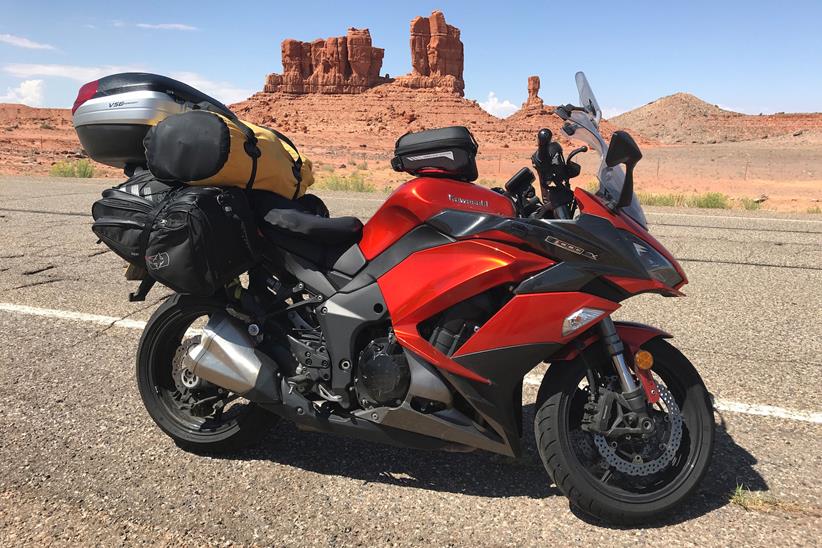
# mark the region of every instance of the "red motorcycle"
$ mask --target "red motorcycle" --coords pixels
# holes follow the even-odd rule
[[[644,292],[676,297],[687,280],[681,266],[651,234],[633,191],[633,168],[642,156],[632,137],[618,130],[607,145],[598,130],[601,111],[582,72],[577,74],[581,106],[565,105],[555,111],[564,120],[563,135],[586,143],[566,156],[547,129],[540,131],[533,161],[543,199],[536,197],[533,172],[525,167],[501,189],[488,189],[464,181],[437,162],[459,160],[460,149],[433,152],[411,136],[406,162],[416,162],[420,176],[400,186],[364,226],[356,218],[326,218],[294,209],[271,209],[259,226],[270,245],[247,281],[210,298],[175,294],[154,313],[140,341],[137,363],[138,384],[145,406],[158,425],[180,445],[199,452],[232,449],[254,436],[276,416],[290,419],[303,429],[348,435],[407,447],[459,451],[480,449],[513,457],[521,456],[523,378],[539,363],[549,363],[536,398],[534,428],[538,451],[557,487],[581,510],[611,522],[634,522],[662,515],[691,494],[707,470],[712,452],[714,420],[708,393],[694,366],[666,340],[672,336],[654,327],[611,320],[621,301]],[[581,171],[573,157],[591,148],[602,157],[597,195],[569,184]]]

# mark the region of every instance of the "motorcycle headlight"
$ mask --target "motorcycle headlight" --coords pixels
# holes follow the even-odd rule
[[[647,243],[631,234],[631,237],[634,248],[643,264],[651,277],[661,282],[669,287],[674,287],[683,281],[683,280],[673,265],[663,256]]]

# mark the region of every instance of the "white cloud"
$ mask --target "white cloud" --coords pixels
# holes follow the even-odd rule
[[[11,103],[20,103],[32,106],[40,106],[43,102],[44,85],[42,80],[24,80],[15,88],[7,88],[6,95],[0,95],[0,102]]]
[[[602,113],[603,118],[608,119],[615,117],[628,111],[633,109],[628,109],[617,107],[605,107],[601,109],[603,114]]]
[[[107,65],[98,67],[54,64],[9,64],[2,67],[2,71],[18,78],[49,77],[65,78],[83,83],[95,80],[108,75],[124,72],[146,71],[146,67]],[[252,90],[240,87],[229,82],[209,79],[197,73],[184,71],[166,73],[172,78],[182,81],[227,104],[244,100],[255,92]]]
[[[189,31],[193,31],[198,30],[196,27],[189,25],[178,23],[165,23],[155,24],[139,23],[135,25],[139,28],[157,30],[168,30]]]
[[[238,87],[228,82],[210,80],[196,73],[190,72],[173,72],[168,75],[173,78],[181,81],[227,104],[241,101],[251,96],[254,92],[250,90]]]
[[[107,75],[122,72],[136,71],[141,70],[136,67],[109,65],[97,67],[90,67],[70,65],[52,64],[11,64],[3,66],[3,71],[13,76],[20,78],[29,78],[37,76],[42,77],[61,77],[85,83],[102,77]]]
[[[480,107],[489,113],[497,117],[504,118],[514,113],[519,108],[507,99],[500,101],[500,100],[493,91],[489,92],[487,101],[483,102],[479,102]]]
[[[56,48],[51,45],[43,43],[39,43],[26,38],[9,34],[0,34],[0,43],[3,43],[17,47],[28,49],[49,50],[55,50]]]

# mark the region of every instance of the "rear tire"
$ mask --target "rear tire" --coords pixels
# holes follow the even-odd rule
[[[236,450],[247,445],[273,424],[276,417],[253,403],[247,403],[219,421],[188,414],[176,406],[173,395],[175,389],[171,373],[173,357],[192,321],[224,308],[224,304],[216,299],[175,294],[157,309],[149,321],[140,340],[136,363],[137,384],[145,407],[154,422],[180,447],[196,453],[215,453]]]
[[[670,473],[673,477],[658,489],[635,492],[604,482],[591,471],[574,448],[578,441],[572,442],[572,429],[575,441],[581,435],[593,436],[578,429],[579,405],[579,384],[585,378],[586,368],[582,359],[552,365],[546,373],[539,392],[535,420],[535,432],[538,451],[545,468],[557,486],[569,499],[572,505],[591,516],[616,524],[632,524],[646,522],[660,517],[687,498],[696,488],[708,469],[714,443],[714,422],[713,409],[706,389],[698,373],[690,362],[674,347],[662,339],[655,339],[642,346],[654,355],[654,373],[663,380],[679,406],[687,436],[683,434],[681,452],[670,466],[678,465]]]

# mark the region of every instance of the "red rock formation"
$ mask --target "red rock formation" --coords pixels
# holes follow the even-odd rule
[[[538,95],[540,87],[540,80],[539,76],[529,76],[528,81],[528,97],[526,101],[523,106],[536,106],[538,105],[541,109],[544,105],[542,99]]]
[[[520,109],[509,117],[510,120],[517,121],[536,116],[547,116],[551,114],[545,107],[543,100],[539,97],[540,79],[538,76],[529,76],[528,81],[528,96],[526,100],[522,105]],[[560,120],[557,117],[556,121]]]
[[[309,43],[291,39],[287,39],[282,42],[282,55],[283,73],[267,75],[264,92],[281,92],[294,94],[313,93],[339,94],[344,93],[360,93],[383,81],[379,76],[384,53],[383,49],[373,47],[369,30],[349,28],[346,36],[315,40]]]
[[[462,95],[464,90],[463,72],[464,60],[463,44],[460,39],[460,30],[446,23],[443,13],[435,10],[429,18],[417,17],[411,21],[410,40],[412,63],[412,73],[395,80],[400,86],[411,88],[429,88],[445,90]]]

